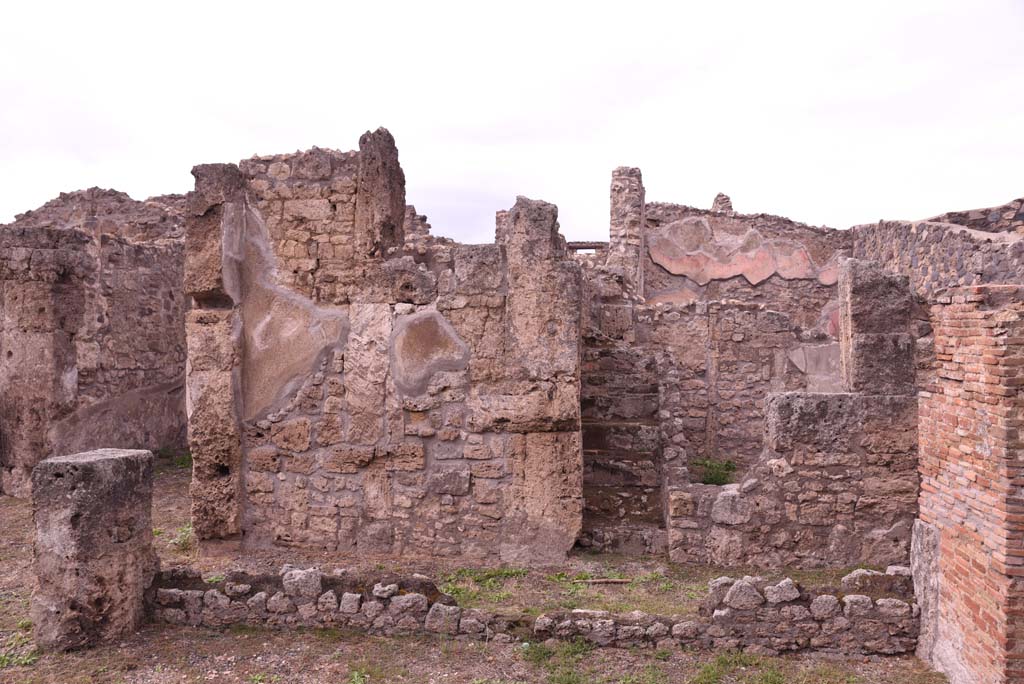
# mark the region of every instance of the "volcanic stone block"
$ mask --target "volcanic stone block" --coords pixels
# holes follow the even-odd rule
[[[196,179],[198,191],[190,194],[188,200],[188,209],[191,216],[190,227],[185,236],[185,268],[184,283],[186,294],[202,301],[211,300],[216,301],[226,297],[223,269],[223,235],[222,226],[224,203],[237,197],[242,187],[242,178],[237,167],[231,164],[209,164],[195,166],[191,172]]]
[[[144,617],[143,597],[160,565],[153,548],[151,515],[153,458],[150,451],[103,449],[44,460],[32,472],[32,494],[36,532],[35,549],[35,569],[38,579],[31,610],[36,642],[43,649],[70,650],[115,640],[136,629]]]
[[[233,310],[208,309],[190,311],[186,320],[191,360],[187,381],[188,401],[188,436],[193,459],[193,478],[191,484],[193,526],[199,539],[223,538],[240,532],[239,514],[241,447],[241,437],[236,417],[233,369],[238,359],[232,335],[236,315]]]
[[[847,391],[874,394],[911,394],[915,392],[914,345],[910,332],[912,301],[908,278],[884,272],[875,262],[850,259],[842,263],[839,280],[841,366],[843,382]]]
[[[581,271],[575,263],[564,259],[565,251],[564,241],[558,231],[557,208],[545,202],[519,197],[498,233],[508,260],[507,337],[516,358],[529,378],[551,378],[558,375],[579,376],[579,350]]]
[[[391,311],[388,304],[354,304],[350,310],[351,331],[344,360],[345,368],[344,382],[348,407],[351,414],[351,420],[348,428],[347,441],[354,444],[373,445],[383,436],[384,403],[389,361],[388,350],[392,327]]]
[[[391,359],[395,384],[404,393],[413,395],[425,393],[430,378],[437,372],[460,370],[466,367],[469,356],[468,346],[463,342],[447,320],[436,311],[426,311],[399,318],[395,325],[391,351]]]
[[[580,432],[550,432],[515,435],[511,441],[511,465],[513,480],[509,497],[512,503],[505,539],[500,550],[502,560],[509,562],[551,562],[563,558],[572,547],[582,526],[582,461]]]
[[[355,221],[357,253],[364,256],[377,256],[386,254],[389,248],[402,245],[404,241],[403,226],[405,210],[405,177],[398,160],[398,151],[393,137],[386,129],[380,128],[375,131],[365,133],[360,139],[359,169]]]

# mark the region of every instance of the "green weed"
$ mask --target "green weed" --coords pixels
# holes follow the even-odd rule
[[[761,660],[756,657],[737,652],[730,652],[716,656],[714,660],[702,666],[700,670],[690,679],[688,684],[722,684],[726,677],[734,673],[737,669],[759,665]]]
[[[709,459],[694,460],[693,465],[701,469],[701,483],[712,485],[724,485],[730,483],[737,467],[734,462],[727,460]]]
[[[35,664],[39,659],[39,652],[34,648],[28,648],[31,644],[29,637],[23,633],[13,633],[6,641],[0,651],[0,669],[11,667],[27,667]]]
[[[174,537],[171,539],[170,544],[183,553],[192,550],[195,545],[195,536],[191,521],[178,528]]]
[[[480,600],[484,600],[494,603],[501,603],[511,598],[512,594],[503,590],[504,585],[507,580],[525,577],[528,573],[526,569],[512,568],[478,569],[461,568],[441,576],[439,589],[444,593],[455,598],[460,605],[468,605]]]

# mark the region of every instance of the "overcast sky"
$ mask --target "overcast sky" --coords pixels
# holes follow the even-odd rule
[[[557,203],[563,232],[571,239],[607,239],[609,172],[619,164],[641,167],[649,199],[709,207],[716,192],[730,193],[737,211],[776,213],[810,223],[840,227],[887,218],[921,218],[948,210],[997,205],[1024,194],[1024,0],[775,1],[642,3],[491,2],[334,3],[109,2],[6,3],[0,28],[0,223],[65,191],[95,186],[118,188],[137,198],[192,189],[191,166],[318,146],[353,150],[362,131],[385,125],[395,136],[407,178],[407,200],[428,216],[436,233],[471,242],[492,241],[494,211],[511,206],[519,194]]]

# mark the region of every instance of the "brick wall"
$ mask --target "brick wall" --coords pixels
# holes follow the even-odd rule
[[[1019,434],[1024,398],[1024,287],[1013,285],[988,285],[953,289],[939,296],[931,310],[935,337],[936,383],[920,393],[920,522],[915,530],[915,582],[925,610],[919,655],[949,676],[953,684],[1023,681],[1024,632],[1024,500],[1020,489],[1024,476],[1024,454]]]

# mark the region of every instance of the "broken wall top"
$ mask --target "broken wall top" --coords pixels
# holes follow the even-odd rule
[[[739,214],[724,207],[731,207],[731,200],[716,198],[719,209],[705,210],[677,204],[653,203],[646,204],[647,250],[653,262],[673,275],[685,276],[702,287],[712,281],[742,276],[753,286],[775,275],[787,280],[816,279],[826,285],[834,284],[838,275],[838,255],[852,249],[852,240],[847,232],[825,227],[816,227],[769,214]]]
[[[191,296],[202,298],[232,295],[223,270],[224,257],[239,259],[239,235],[221,236],[224,202],[236,201],[246,214],[244,220],[258,224],[252,229],[265,232],[271,253],[266,255],[275,282],[320,303],[341,304],[351,301],[390,301],[392,287],[415,289],[423,283],[396,283],[403,279],[403,267],[384,267],[384,261],[403,247],[406,216],[404,179],[392,136],[384,128],[361,136],[359,151],[344,152],[318,148],[291,154],[255,157],[238,164],[207,164],[193,168],[197,188],[188,198],[188,213],[195,218],[187,236],[186,290]],[[247,211],[248,202],[259,214]]]
[[[928,222],[945,223],[960,225],[976,230],[988,232],[1017,232],[1024,228],[1024,198],[1018,198],[998,207],[984,208],[962,211],[949,212],[927,219]]]
[[[14,222],[0,227],[5,232],[11,228],[32,229],[77,229],[91,235],[105,235],[116,236],[132,242],[146,242],[164,239],[179,239],[183,236],[184,195],[162,195],[138,202],[123,192],[93,187],[89,189],[63,193],[37,209],[17,215]]]

